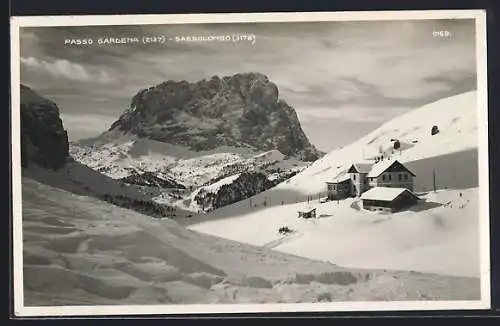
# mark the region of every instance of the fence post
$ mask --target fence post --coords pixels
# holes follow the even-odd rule
[[[435,169],[433,169],[433,189],[435,193],[436,191],[436,180]]]

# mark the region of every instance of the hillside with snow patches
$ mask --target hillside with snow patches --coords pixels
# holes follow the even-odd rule
[[[209,151],[194,151],[182,146],[169,144],[132,135],[113,130],[105,133],[96,140],[79,142],[70,144],[70,154],[75,160],[84,165],[115,180],[128,184],[139,183],[159,194],[153,199],[159,203],[168,204],[186,210],[197,212],[202,209],[193,200],[196,195],[203,191],[216,194],[221,185],[231,183],[243,172],[255,173],[259,172],[264,173],[269,180],[279,182],[301,171],[309,164],[291,157],[286,157],[277,150],[273,150],[259,153],[246,148],[228,147],[222,147]],[[150,178],[149,182],[144,182],[146,173]]]
[[[469,92],[431,103],[390,121],[350,145],[332,151],[292,178],[251,198],[216,210],[206,215],[197,215],[185,222],[190,229],[280,251],[350,267],[399,269],[455,275],[479,277],[479,237],[478,170],[477,152],[478,144],[476,106],[476,92]],[[351,164],[363,162],[381,154],[404,163],[415,175],[415,190],[422,200],[409,210],[388,215],[362,210],[359,199],[350,198],[339,202],[324,202],[327,181],[346,171]],[[306,220],[297,218],[297,212],[307,206],[316,207],[318,219]],[[293,230],[290,234],[282,235],[277,232],[283,225]],[[435,174],[438,192],[433,193],[433,169]],[[431,135],[432,126],[437,126],[440,132]],[[400,141],[400,149],[394,150],[394,141]]]
[[[209,183],[213,180],[233,175],[246,169],[264,167],[270,170],[275,169],[287,170],[295,168],[299,169],[305,167],[307,163],[291,158],[287,158],[277,150],[265,152],[257,152],[246,148],[230,147],[222,147],[208,151],[194,151],[182,146],[165,143],[115,131],[111,131],[106,133],[95,142],[87,143],[86,141],[70,143],[70,152],[72,157],[83,164],[114,179],[118,179],[128,176],[132,170],[155,172],[164,177],[171,177],[183,185],[195,187]]]

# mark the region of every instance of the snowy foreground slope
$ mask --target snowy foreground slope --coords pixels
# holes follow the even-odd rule
[[[386,300],[477,300],[480,296],[479,279],[407,272],[346,269],[328,263],[316,261],[198,233],[186,229],[169,219],[159,220],[85,196],[79,196],[23,177],[22,184],[23,206],[23,244],[25,305],[145,304],[294,302]]]
[[[308,204],[300,203],[254,210],[236,217],[217,219],[195,224],[188,227],[194,230],[309,258],[332,262],[344,267],[394,269],[436,273],[450,275],[479,277],[479,232],[478,209],[478,188],[462,190],[445,190],[422,196],[426,201],[407,211],[391,214],[385,214],[357,209],[362,204],[353,198],[337,202],[318,203],[316,199],[309,205],[317,208],[318,219],[305,220],[297,218],[297,211],[304,208]],[[296,232],[289,235],[282,236],[276,232],[281,226],[287,226]]]
[[[206,215],[198,215],[189,220],[189,228],[202,232],[311,258],[325,260],[344,266],[364,268],[380,268],[412,270],[452,275],[479,276],[479,233],[477,140],[476,92],[469,92],[429,104],[388,122],[379,128],[352,144],[329,153],[292,178],[251,198],[219,209]],[[408,211],[390,215],[380,215],[359,210],[360,204],[353,199],[337,202],[320,203],[319,199],[326,196],[326,181],[345,171],[350,165],[380,154],[382,152],[404,163],[416,175],[415,189],[425,201]],[[311,221],[297,219],[297,211],[307,206],[307,196],[311,196],[309,206],[317,208],[319,219]],[[281,236],[275,232],[285,225],[297,231],[287,236]],[[436,173],[437,194],[427,192],[432,188],[432,170]],[[401,143],[401,150],[392,151],[395,138]],[[440,132],[431,136],[431,130],[435,124]]]

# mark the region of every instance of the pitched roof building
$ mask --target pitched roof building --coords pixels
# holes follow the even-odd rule
[[[396,212],[413,205],[417,203],[419,199],[419,197],[409,190],[405,188],[374,187],[362,194],[361,198],[363,202],[363,208],[370,210],[374,210],[392,212]]]
[[[415,176],[415,174],[397,160],[384,160],[386,161],[381,161],[374,165],[370,171],[367,176],[369,187],[389,187],[406,188],[413,191],[414,187],[413,179]]]
[[[345,171],[341,173],[331,180],[327,181],[328,199],[335,200],[356,196],[360,196],[371,188],[378,187],[407,189],[413,192],[413,179],[416,175],[397,160],[383,160],[375,164],[369,163],[357,163],[353,164]]]
[[[327,194],[328,200],[337,200],[344,199],[351,196],[352,188],[351,175],[345,172],[342,172],[334,178],[332,180],[326,181],[327,185]]]

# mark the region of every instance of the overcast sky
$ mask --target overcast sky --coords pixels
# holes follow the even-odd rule
[[[180,80],[195,81],[217,75],[221,77],[241,72],[259,72],[268,76],[279,87],[280,97],[295,108],[305,133],[319,149],[327,151],[355,140],[390,119],[429,102],[444,97],[475,89],[476,85],[474,20],[441,20],[436,21],[344,22],[176,25],[146,26],[54,27],[22,28],[21,33],[21,81],[42,95],[56,102],[60,108],[64,124],[72,140],[95,136],[107,129],[129,105],[132,97],[140,90],[167,80]],[[194,42],[186,43],[170,42],[154,45],[131,44],[125,45],[97,45],[98,37],[139,37],[146,35],[184,36],[193,35],[225,35],[234,33],[248,33],[256,35],[256,42]],[[71,38],[94,38],[93,46],[64,45],[64,40]],[[452,37],[433,37],[432,31],[448,30]]]

